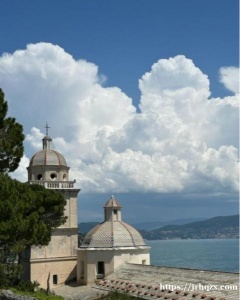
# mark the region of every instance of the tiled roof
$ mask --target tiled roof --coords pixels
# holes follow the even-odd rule
[[[105,280],[98,282],[98,287],[103,290],[123,292],[139,298],[148,300],[152,299],[185,300],[198,300],[202,299],[207,300],[235,300],[239,299],[239,274],[226,272],[199,270],[181,268],[141,265],[126,263],[121,266],[113,273],[107,276]]]
[[[31,158],[30,163],[31,166],[44,165],[54,165],[67,166],[67,164],[65,158],[58,152],[54,150],[50,149],[45,149],[40,151],[39,151]]]
[[[113,292],[114,291],[121,293],[127,294],[134,297],[137,297],[137,299],[147,299],[145,300],[152,299],[185,300],[190,300],[194,299],[198,300],[202,299],[207,300],[228,300],[224,297],[208,296],[204,291],[198,292],[190,292],[181,290],[161,289],[160,285],[154,285],[142,283],[134,283],[124,280],[105,279],[103,280],[99,280],[96,284],[100,289]]]
[[[96,226],[86,235],[80,248],[87,248],[85,247],[94,248],[105,248],[126,247],[131,247],[146,246],[146,245],[140,233],[134,228],[130,225],[121,221],[107,221]]]

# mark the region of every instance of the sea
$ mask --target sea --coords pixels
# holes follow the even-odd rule
[[[151,248],[151,265],[185,268],[231,272],[239,272],[239,239],[188,239],[186,240],[157,240],[151,241],[147,240],[146,242]]]

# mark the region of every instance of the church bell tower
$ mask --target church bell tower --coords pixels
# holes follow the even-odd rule
[[[60,153],[52,149],[52,140],[48,133],[49,126],[46,123],[46,135],[43,139],[42,149],[33,155],[28,166],[28,183],[41,185],[49,189],[54,189],[63,195],[66,199],[65,214],[67,218],[66,223],[53,230],[51,240],[48,246],[40,247],[32,247],[25,252],[23,258],[24,279],[32,281],[39,281],[41,288],[51,288],[69,281],[76,278],[76,272],[77,260],[76,249],[78,246],[78,233],[77,210],[77,196],[80,189],[74,188],[75,181],[69,181],[69,168],[65,159]]]

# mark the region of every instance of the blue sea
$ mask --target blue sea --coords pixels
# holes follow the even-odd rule
[[[146,241],[151,248],[151,265],[175,267],[180,267],[196,269],[224,271],[231,272],[239,272],[239,239],[208,239],[194,240],[190,239],[188,240],[162,240]]]

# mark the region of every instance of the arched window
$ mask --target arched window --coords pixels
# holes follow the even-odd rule
[[[57,178],[57,174],[55,173],[51,173],[50,176],[51,180],[56,180]]]
[[[42,174],[38,174],[37,177],[38,180],[42,180],[43,178],[42,179]]]

